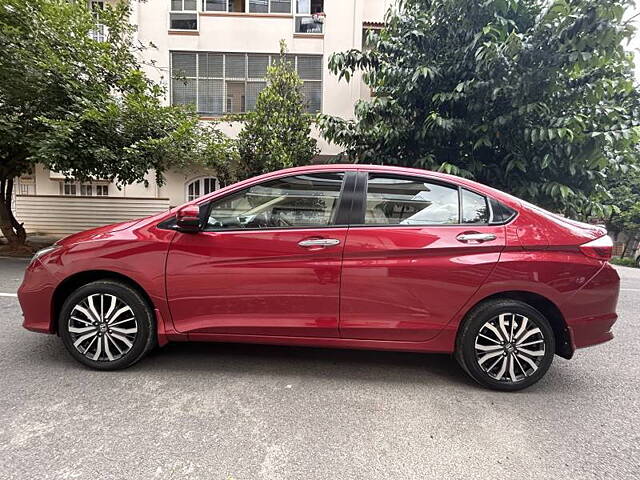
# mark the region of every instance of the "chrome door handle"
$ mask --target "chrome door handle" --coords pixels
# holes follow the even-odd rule
[[[476,242],[480,243],[494,240],[497,238],[495,234],[473,233],[469,233],[465,234],[463,233],[456,237],[458,241],[463,242]]]
[[[309,239],[307,240],[302,240],[297,244],[301,247],[325,247],[334,246],[340,244],[340,240],[336,239]]]

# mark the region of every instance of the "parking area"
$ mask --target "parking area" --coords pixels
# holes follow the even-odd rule
[[[526,391],[513,394],[491,392],[472,383],[449,356],[227,344],[170,344],[128,370],[117,372],[92,372],[71,359],[57,337],[31,333],[21,328],[21,314],[16,297],[1,295],[16,293],[26,261],[0,258],[0,478],[15,479],[356,479],[515,478],[638,479],[640,468],[640,269],[618,268],[623,281],[614,341],[578,352],[571,362],[557,357],[546,378]]]

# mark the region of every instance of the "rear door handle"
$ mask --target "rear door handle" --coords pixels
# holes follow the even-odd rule
[[[303,240],[298,243],[299,246],[304,248],[311,247],[328,247],[338,245],[340,244],[340,240],[336,239],[309,239],[307,240]]]
[[[460,234],[456,237],[458,241],[465,243],[471,242],[475,242],[480,243],[494,240],[497,238],[496,235],[488,233],[464,233]]]

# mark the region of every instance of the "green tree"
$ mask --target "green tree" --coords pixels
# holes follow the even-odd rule
[[[238,137],[238,146],[241,165],[247,177],[284,168],[307,164],[319,151],[316,140],[310,136],[312,117],[305,112],[305,106],[301,90],[302,82],[286,55],[286,44],[281,40],[280,58],[267,69],[267,85],[258,95],[255,109],[244,116],[245,124]]]
[[[620,223],[627,237],[621,256],[624,258],[625,256],[633,253],[630,247],[640,241],[640,201],[637,202],[628,209],[620,213],[619,218],[613,220]]]
[[[163,172],[172,169],[207,167],[215,169],[222,184],[237,180],[237,149],[234,140],[228,138],[214,124],[202,123],[194,111],[182,108],[161,106],[160,94],[151,94],[144,90],[128,93],[121,97],[110,97],[83,110],[68,113],[63,119],[42,119],[45,126],[49,127],[44,138],[37,143],[33,159],[49,166],[52,170],[63,172],[74,179],[87,180],[93,178],[110,179],[121,185],[145,180],[146,174],[153,169],[156,175],[156,183],[164,184]],[[140,82],[145,82],[141,75],[137,74]]]
[[[217,125],[209,123],[199,126],[198,133],[195,137],[196,145],[192,148],[192,152],[196,152],[195,157],[192,162],[199,166],[203,166],[212,169],[216,172],[216,176],[222,187],[243,179],[243,174],[239,161],[238,142],[234,139],[228,137],[218,129]]]
[[[640,239],[640,167],[633,165],[628,168],[624,168],[618,173],[607,178],[605,184],[606,188],[600,198],[603,204],[611,206],[611,212],[607,220],[607,227],[610,232],[616,234],[623,232],[626,236],[626,241],[621,256],[631,254],[631,246]]]
[[[330,70],[349,81],[359,71],[376,96],[356,104],[354,122],[323,115],[318,121],[325,138],[344,147],[349,156],[359,162],[388,163],[438,170],[473,178],[554,210],[571,215],[603,215],[603,205],[593,200],[607,174],[613,174],[629,162],[639,138],[638,92],[634,88],[632,55],[621,46],[633,35],[633,27],[622,19],[630,0],[486,0],[404,0],[386,15],[386,28],[370,39],[371,48],[335,54],[330,58]]]
[[[227,152],[228,142],[214,145],[222,136],[214,127],[201,127],[194,111],[161,105],[164,91],[143,75],[137,54],[141,47],[134,40],[135,27],[129,23],[131,8],[128,2],[120,2],[101,11],[99,21],[106,26],[106,42],[95,41],[90,34],[95,27],[96,19],[83,2],[70,2],[66,0],[0,0],[0,147],[0,230],[14,249],[25,244],[26,231],[10,210],[15,177],[32,171],[36,163],[78,179],[100,178],[112,180],[120,184],[142,181],[149,170],[155,170],[158,183],[163,181],[162,174],[169,168],[178,168],[194,160],[209,164],[220,163],[226,153],[233,157],[233,148]],[[205,152],[219,154],[219,158],[206,158]]]

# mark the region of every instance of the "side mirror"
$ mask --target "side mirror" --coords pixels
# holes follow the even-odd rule
[[[186,205],[177,210],[176,219],[177,230],[186,233],[195,233],[201,231],[200,210],[197,205]]]

